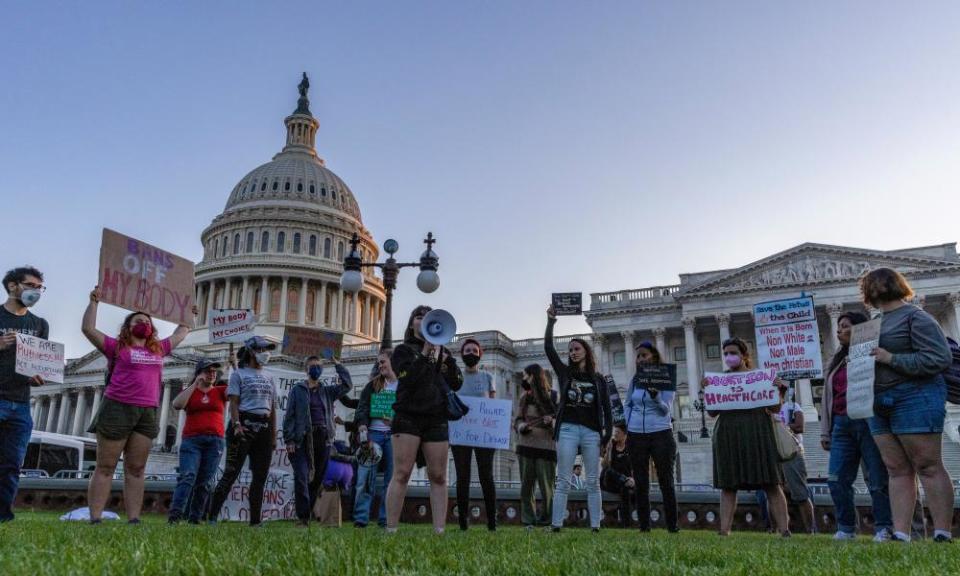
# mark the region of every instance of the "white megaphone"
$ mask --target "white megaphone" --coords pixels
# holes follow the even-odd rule
[[[435,309],[426,314],[421,321],[421,333],[427,342],[436,346],[443,346],[449,343],[454,337],[456,333],[456,322],[453,316],[447,311],[440,309]]]

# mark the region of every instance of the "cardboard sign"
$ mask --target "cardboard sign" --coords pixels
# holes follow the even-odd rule
[[[861,419],[873,417],[874,411],[875,357],[870,355],[871,351],[879,345],[881,318],[852,326],[850,345],[847,362],[847,415],[853,419]],[[828,382],[824,385],[833,385]]]
[[[382,392],[372,394],[370,406],[370,419],[383,419],[392,420],[394,417],[393,405],[396,400],[396,391],[383,390]]]
[[[578,315],[582,314],[582,293],[552,293],[552,304],[557,316],[574,315]]]
[[[611,411],[614,426],[626,423],[625,412],[622,400],[620,396],[619,391],[616,386],[615,381],[611,375],[605,375],[604,379],[607,385],[609,397],[610,397]]]
[[[779,404],[779,391],[774,384],[777,374],[774,369],[739,372],[714,373],[710,371],[704,375],[708,383],[704,389],[704,402],[708,411],[738,410],[771,406]]]
[[[63,383],[65,367],[65,344],[50,341],[38,337],[16,333],[15,373],[29,377],[40,376],[46,383]]]
[[[217,309],[211,311],[210,321],[208,329],[210,343],[242,343],[248,338],[254,335],[254,328],[256,324],[256,317],[251,309]]]
[[[819,332],[813,300],[810,296],[755,304],[754,309],[758,363],[761,368],[775,370],[781,379],[787,380],[823,378],[823,371]]]
[[[449,440],[451,445],[471,446],[484,448],[509,449],[510,445],[512,416],[512,402],[508,400],[477,397],[461,396],[461,400],[470,408],[469,413],[459,420],[449,422]]]
[[[115,305],[128,310],[148,313],[155,318],[172,322],[179,325],[193,326],[194,318],[192,311],[194,304],[194,263],[150,245],[105,228],[103,234],[100,255],[99,284],[102,302]]]
[[[282,343],[281,352],[286,355],[303,358],[315,355],[326,359],[339,358],[341,354],[344,334],[340,333],[298,326],[286,326]]]
[[[636,388],[656,389],[660,391],[676,391],[676,364],[646,364],[637,366],[635,384]]]

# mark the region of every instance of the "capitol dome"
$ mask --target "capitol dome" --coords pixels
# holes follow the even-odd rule
[[[350,239],[355,232],[360,238],[358,249],[365,260],[376,260],[379,251],[370,232],[364,227],[356,197],[342,179],[326,167],[314,148],[319,123],[310,111],[307,95],[310,83],[304,73],[296,110],[284,120],[287,131],[286,145],[272,160],[252,170],[234,186],[223,210],[202,233],[204,258],[196,267],[197,298],[205,331],[211,310],[222,308],[252,308],[267,332],[281,332],[284,325],[304,326],[344,332],[346,344],[377,341],[382,331],[385,297],[381,280],[368,267],[362,292],[355,294],[342,291],[339,285],[344,256],[350,251]]]

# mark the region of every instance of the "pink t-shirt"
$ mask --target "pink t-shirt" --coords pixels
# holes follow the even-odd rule
[[[105,396],[115,401],[140,407],[157,407],[159,403],[159,396],[162,378],[163,358],[171,352],[171,346],[168,338],[161,341],[162,354],[158,355],[143,347],[124,347],[117,353],[117,340],[110,337],[104,337],[104,352],[109,362],[113,362],[114,366],[110,382],[106,389]]]

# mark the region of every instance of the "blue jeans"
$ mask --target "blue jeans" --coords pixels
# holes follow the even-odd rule
[[[888,488],[888,472],[883,462],[878,448],[872,437],[868,421],[852,419],[845,415],[833,417],[828,473],[828,483],[834,504],[839,530],[846,533],[856,533],[856,511],[854,501],[853,484],[857,476],[862,458],[865,469],[865,478],[871,495],[875,529],[885,528],[892,529],[892,519]]]
[[[33,424],[29,403],[13,402],[5,400],[0,400],[0,522],[6,522],[14,519],[13,506],[18,487],[20,470],[24,460],[31,435]]]
[[[585,475],[591,528],[600,528],[602,497],[599,480],[600,468],[600,448],[601,436],[599,432],[578,424],[562,423],[560,428],[557,446],[558,462],[552,516],[552,526],[557,527],[562,526],[567,508],[568,494],[572,486],[573,468],[578,449],[582,453]]]
[[[294,485],[295,507],[297,518],[302,522],[309,522],[312,516],[313,507],[322,486],[328,463],[331,447],[328,443],[328,437],[325,428],[317,426],[306,434],[312,434],[312,439],[313,480],[310,479],[311,467],[311,455],[308,451],[308,442],[302,441],[290,458],[291,465],[294,475]]]
[[[184,510],[189,508],[188,521],[195,523],[199,522],[206,509],[210,495],[214,488],[216,472],[224,449],[224,438],[216,435],[200,435],[182,439],[179,457],[178,482],[174,492],[169,514],[170,520],[180,520],[183,516]]]
[[[378,523],[382,526],[386,525],[386,508],[384,500],[385,488],[391,480],[393,464],[392,451],[391,432],[369,430],[369,440],[380,446],[382,450],[382,461],[385,465],[382,486],[377,483],[379,465],[366,466],[361,464],[358,468],[358,479],[356,485],[356,497],[353,515],[353,519],[355,523],[366,525],[371,516],[378,516]],[[379,496],[376,507],[373,507],[374,495]]]

